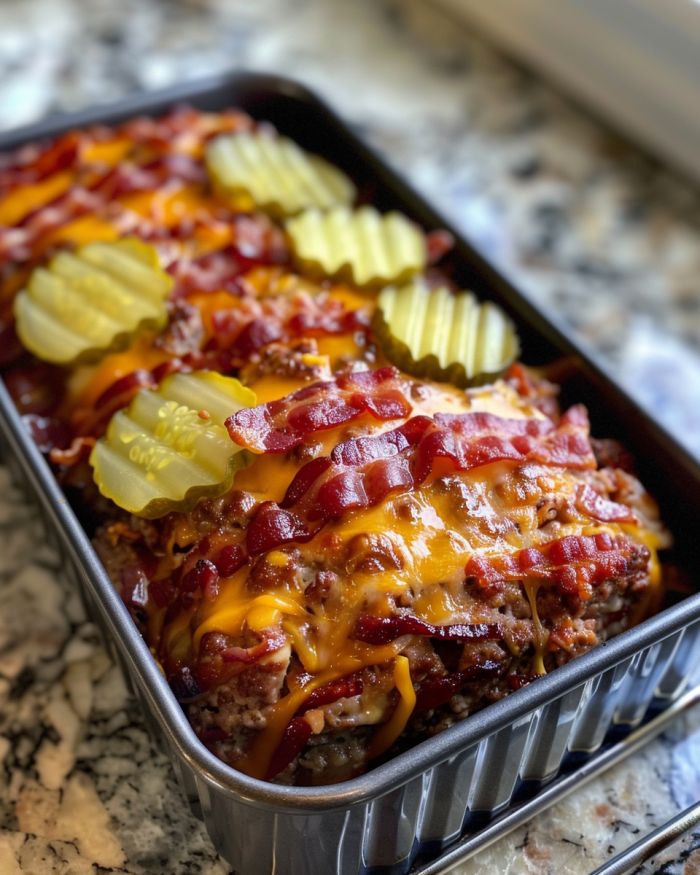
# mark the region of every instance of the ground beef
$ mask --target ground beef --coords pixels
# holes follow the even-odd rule
[[[284,648],[261,662],[238,673],[188,706],[188,715],[199,735],[212,737],[213,728],[233,738],[240,729],[262,729],[266,724],[265,707],[275,703],[279,698],[288,669],[290,654],[289,648]]]
[[[286,772],[279,776],[277,781],[281,783],[295,783],[299,785],[314,785],[347,780],[366,770],[367,764],[367,750],[371,736],[371,729],[364,727],[350,732],[345,731],[319,736],[312,736],[305,751],[299,756],[297,763],[290,765]]]
[[[204,337],[204,327],[200,311],[197,307],[181,300],[169,303],[169,323],[163,334],[156,339],[155,344],[172,355],[178,357],[197,352],[200,350]]]
[[[311,382],[328,378],[330,374],[327,362],[319,353],[317,340],[310,338],[305,338],[289,344],[271,343],[264,347],[242,371],[241,376],[245,383],[252,383],[265,376],[271,376],[302,379]]]
[[[121,590],[122,569],[138,562],[140,557],[135,540],[119,536],[115,537],[111,524],[99,527],[93,539],[93,545],[116,589]]]

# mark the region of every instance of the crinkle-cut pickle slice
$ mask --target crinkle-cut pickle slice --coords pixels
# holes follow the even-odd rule
[[[172,287],[172,278],[160,268],[158,254],[153,247],[136,239],[126,238],[116,242],[90,243],[72,252],[66,250],[58,252],[45,267],[38,267],[31,274],[26,289],[18,294],[14,306],[17,332],[24,346],[39,358],[54,364],[66,365],[96,360],[106,353],[123,347],[139,331],[146,328],[161,329],[167,321],[165,301]]]
[[[286,227],[297,261],[306,271],[348,281],[359,287],[373,286],[405,282],[425,268],[427,261],[427,247],[424,232],[401,213],[391,212],[383,215],[368,205],[355,210],[336,208],[324,213],[318,210],[308,210],[287,222]]]
[[[374,330],[386,356],[407,373],[453,383],[460,387],[484,383],[496,378],[519,355],[519,341],[513,324],[497,305],[489,301],[480,303],[472,293],[465,291],[454,293],[445,287],[431,289],[421,279],[401,287],[387,286],[379,295],[373,323]]]
[[[101,493],[122,508],[136,515],[152,519],[173,511],[189,511],[201,497],[220,495],[230,487],[235,472],[249,461],[249,454],[232,443],[223,424],[225,419],[243,407],[256,405],[255,393],[243,386],[238,380],[207,371],[188,374],[177,373],[166,378],[157,391],[145,390],[138,393],[128,408],[118,412],[112,417],[105,436],[97,442],[90,457],[95,482]]]
[[[235,201],[242,207],[255,205],[278,217],[293,215],[306,208],[315,207],[326,209],[336,205],[352,204],[356,195],[356,188],[343,172],[318,156],[308,153],[288,138],[261,133],[244,132],[217,137],[206,148],[206,166],[215,189],[221,194]]]

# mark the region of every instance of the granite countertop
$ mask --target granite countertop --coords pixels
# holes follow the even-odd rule
[[[313,86],[441,208],[543,307],[554,312],[605,359],[607,369],[700,455],[700,194],[680,177],[648,160],[422,0],[289,0],[158,2],[95,0],[3,0],[0,36],[0,128],[25,123],[51,112],[109,100],[128,93],[232,67],[279,71]],[[226,873],[200,822],[189,813],[165,757],[152,748],[142,719],[73,590],[61,577],[59,557],[45,541],[38,516],[0,471],[0,873]],[[667,734],[626,763],[483,852],[457,872],[584,874],[700,796],[700,713],[679,720]],[[693,835],[639,871],[671,874],[700,872],[700,835]]]

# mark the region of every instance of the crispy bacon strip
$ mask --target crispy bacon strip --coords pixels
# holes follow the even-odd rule
[[[272,755],[265,779],[270,780],[283,771],[295,758],[305,746],[312,733],[311,725],[302,717],[295,717],[288,724],[280,743]]]
[[[500,662],[488,659],[465,670],[454,672],[444,677],[438,678],[428,678],[422,683],[417,693],[415,713],[440,707],[446,703],[467,684],[497,674],[502,667]]]
[[[442,469],[464,471],[501,460],[528,461],[564,467],[583,469],[596,467],[588,436],[588,424],[585,408],[573,407],[556,424],[546,419],[507,419],[483,412],[414,417],[394,430],[378,435],[353,439],[335,446],[329,457],[316,458],[301,468],[290,484],[281,505],[294,511],[309,521],[340,517],[350,510],[375,506],[393,491],[418,488],[434,470],[438,459],[442,459]]]
[[[630,507],[613,501],[604,497],[587,484],[582,484],[576,492],[575,505],[578,510],[589,516],[602,522],[619,522],[636,523],[637,520],[633,511]]]
[[[363,681],[356,673],[329,682],[311,692],[309,696],[296,714],[301,715],[309,711],[335,702],[342,698],[348,698],[360,695],[363,691]]]
[[[556,424],[551,419],[507,419],[483,412],[463,414],[436,414],[435,421],[445,432],[436,434],[420,448],[424,461],[416,466],[421,474],[437,455],[454,459],[460,471],[498,460],[510,459],[578,469],[595,469],[596,465],[589,437],[589,424],[586,408],[576,404],[563,414]]]
[[[273,500],[260,503],[248,526],[246,533],[246,544],[249,554],[256,555],[293,541],[307,541],[312,537],[312,533],[297,515],[287,510],[281,509]]]
[[[293,506],[302,499],[307,492],[316,481],[320,477],[331,467],[333,463],[330,457],[321,456],[314,459],[307,463],[300,469],[292,480],[286,492],[281,505],[285,509]]]
[[[366,413],[378,420],[400,419],[408,416],[412,408],[405,394],[406,384],[394,367],[384,367],[379,370],[344,374],[331,381],[316,383],[298,390],[284,398],[251,408],[242,409],[229,418],[226,423],[231,439],[241,446],[258,453],[284,454],[302,443],[307,436],[345,424]]]
[[[364,614],[358,618],[352,636],[356,640],[375,645],[387,644],[406,634],[434,638],[445,641],[456,641],[460,642],[471,641],[496,640],[502,638],[503,632],[499,624],[487,624],[483,623],[469,624],[464,623],[440,626],[436,626],[411,615],[403,614],[381,617]]]
[[[645,548],[624,536],[613,539],[607,532],[589,536],[581,535],[567,536],[550,542],[539,548],[527,548],[513,553],[487,557],[476,555],[471,557],[465,568],[466,577],[475,579],[480,586],[490,586],[501,581],[533,578],[557,586],[565,593],[587,600],[592,596],[594,586],[606,580],[626,575],[630,571],[633,561],[640,556],[644,557]]]
[[[284,647],[287,642],[285,634],[280,630],[269,630],[264,635],[259,643],[247,648],[233,646],[225,648],[221,653],[222,660],[226,663],[236,663],[247,666],[254,664],[263,657]]]
[[[363,681],[356,675],[350,675],[329,682],[313,691],[300,708],[287,726],[282,739],[272,756],[266,775],[266,780],[270,780],[285,769],[303,749],[312,733],[311,725],[301,716],[308,711],[334,702],[340,699],[360,695],[363,691]]]

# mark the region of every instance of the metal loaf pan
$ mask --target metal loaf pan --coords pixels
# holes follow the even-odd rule
[[[624,732],[642,721],[651,708],[662,708],[680,694],[700,653],[700,594],[691,595],[638,626],[362,776],[342,784],[315,788],[281,787],[246,777],[222,763],[199,742],[142,640],[47,465],[31,441],[4,387],[0,384],[0,431],[8,463],[39,502],[48,536],[64,554],[66,572],[74,578],[161,743],[167,749],[190,804],[203,817],[215,846],[240,875],[317,875],[408,872],[415,861],[429,859],[460,836],[557,774],[561,767],[594,753],[614,731]],[[663,515],[676,536],[676,560],[692,575],[698,563],[693,555],[694,519],[700,511],[700,467],[655,422],[629,399],[550,317],[542,314],[452,228],[457,243],[451,266],[458,281],[500,302],[518,323],[526,363],[542,363],[565,357],[569,364],[563,384],[563,397],[588,403],[595,435],[620,437],[639,459],[641,477],[661,503]],[[211,110],[237,105],[345,168],[379,208],[399,208],[427,228],[450,227],[313,95],[292,81],[266,75],[230,74],[56,119],[0,136],[0,151],[91,123],[114,123],[140,113],[159,114],[180,101]]]

